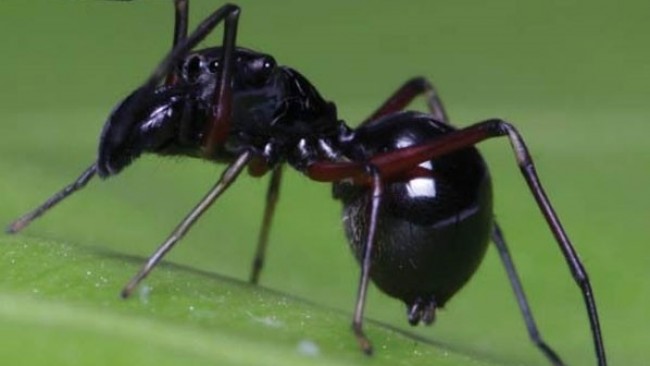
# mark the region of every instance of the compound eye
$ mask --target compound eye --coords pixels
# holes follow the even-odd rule
[[[220,60],[212,60],[208,63],[207,67],[209,72],[213,74],[215,74],[219,71],[221,67],[221,63]]]
[[[277,65],[275,60],[269,56],[265,56],[255,60],[250,67],[251,81],[257,85],[264,84],[268,79]]]
[[[277,66],[276,62],[272,57],[268,56],[267,56],[262,59],[262,65],[261,72],[267,74],[267,75],[271,73],[273,69]]]
[[[184,63],[182,68],[182,72],[184,79],[191,83],[197,81],[201,73],[201,65],[202,61],[200,56],[196,55],[191,55]]]

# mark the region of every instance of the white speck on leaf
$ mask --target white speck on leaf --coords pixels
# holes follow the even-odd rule
[[[262,324],[269,327],[274,328],[279,328],[284,326],[283,322],[277,319],[278,318],[274,315],[266,316],[262,317],[258,317],[249,312],[246,313],[251,317],[251,319],[254,321]]]
[[[302,340],[298,343],[297,347],[297,351],[299,354],[311,357],[315,357],[319,355],[320,354],[320,350],[317,344],[314,342],[310,340]]]
[[[147,285],[141,285],[139,288],[138,293],[140,301],[144,304],[148,304],[149,300],[149,297],[152,290],[152,287],[151,287]]]
[[[288,304],[286,298],[285,299],[284,297],[280,299],[277,303],[278,306],[282,306],[284,307],[288,306]]]
[[[102,276],[100,276],[99,281],[95,283],[95,287],[100,287],[108,283],[108,279],[106,277]]]

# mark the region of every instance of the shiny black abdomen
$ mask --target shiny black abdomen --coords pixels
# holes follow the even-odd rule
[[[469,148],[420,164],[415,178],[385,184],[379,217],[370,275],[374,283],[390,295],[401,299],[408,305],[419,299],[433,299],[438,306],[443,306],[448,299],[465,284],[480,264],[488,244],[492,221],[492,196],[490,176],[485,163],[476,148]],[[356,130],[347,152],[355,160],[375,154],[424,142],[451,131],[452,127],[419,113],[407,112],[383,118]],[[369,220],[369,189],[338,182],[334,187],[334,196],[344,202],[343,219],[347,235],[357,259],[361,259]]]

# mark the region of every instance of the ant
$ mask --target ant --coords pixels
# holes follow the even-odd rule
[[[514,126],[504,120],[491,119],[462,128],[452,127],[435,88],[425,78],[410,79],[355,129],[338,119],[335,104],[324,99],[310,82],[294,68],[278,65],[272,56],[235,45],[240,8],[229,3],[215,10],[188,36],[188,0],[175,0],[175,24],[172,48],[147,80],[114,108],[102,130],[97,159],[77,179],[34,210],[12,223],[6,231],[14,234],[74,192],[83,188],[93,177],[107,178],[116,175],[143,153],[189,156],[227,165],[220,178],[123,289],[122,296],[126,298],[213,203],[233,183],[245,167],[254,178],[271,173],[261,231],[249,281],[257,283],[263,265],[271,222],[278,197],[283,165],[288,164],[314,181],[333,182],[333,196],[342,202],[345,231],[361,269],[352,329],[362,351],[371,355],[372,347],[362,328],[366,295],[370,279],[385,293],[405,302],[409,324],[433,323],[436,313],[470,278],[482,260],[490,240],[494,242],[508,276],[533,343],[553,365],[565,365],[555,351],[543,341],[532,314],[500,228],[493,216],[491,179],[485,162],[474,145],[487,139],[504,136],[509,139],[519,167],[583,295],[588,314],[598,365],[607,364],[595,301],[587,274],[543,189],[524,141]],[[192,51],[217,25],[224,22],[223,45]],[[430,113],[403,111],[416,96],[426,96]]]

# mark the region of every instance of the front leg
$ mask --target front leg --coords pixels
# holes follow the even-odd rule
[[[188,20],[189,4],[189,0],[174,0],[175,16],[174,32],[173,37],[172,50],[187,37],[188,29]],[[167,76],[165,82],[166,85],[170,85],[175,84],[178,78],[175,72],[171,71]]]
[[[218,145],[224,142],[227,138],[230,130],[232,110],[232,80],[236,35],[240,9],[236,6],[230,4],[231,8],[225,10],[225,21],[223,37],[223,57],[220,65],[218,65],[221,69],[217,82],[218,87],[215,91],[213,98],[212,113],[212,120],[206,125],[205,134],[205,139],[203,143],[203,156],[210,157]],[[221,9],[228,7],[230,5],[225,5]]]
[[[174,35],[173,40],[172,49],[187,37],[188,29],[189,0],[174,0],[175,12],[175,20]]]
[[[191,34],[179,41],[157,66],[148,78],[120,107],[122,115],[129,119],[121,121],[122,128],[111,130],[110,141],[125,141],[131,129],[139,120],[135,117],[140,114],[143,107],[154,93],[156,88],[166,81],[177,63],[187,56],[189,52],[203,40],[223,21],[225,25],[224,34],[224,60],[218,80],[220,86],[214,93],[214,101],[213,115],[204,132],[205,140],[203,144],[204,155],[209,155],[218,143],[222,141],[223,133],[229,131],[232,93],[230,89],[237,23],[240,11],[239,7],[230,4],[226,4],[215,11],[202,21]],[[98,165],[98,172],[100,176],[108,175],[106,167]],[[100,156],[104,155],[107,147],[100,144]],[[174,34],[181,34],[180,30],[176,30]],[[180,11],[182,17],[183,11]]]

